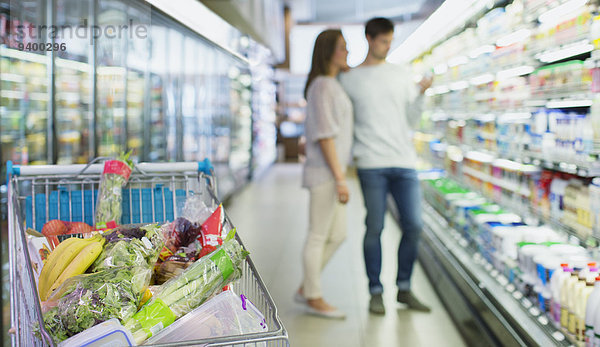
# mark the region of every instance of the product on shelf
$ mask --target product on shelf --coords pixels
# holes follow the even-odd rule
[[[535,226],[525,224],[519,216],[502,210],[499,206],[491,204],[446,178],[425,181],[425,199],[448,219],[450,225],[461,232],[471,248],[489,263],[512,284],[543,313],[547,315],[552,323],[574,341],[582,344],[595,328],[594,318],[598,316],[596,308],[598,291],[594,292],[599,271],[590,253],[583,247],[568,243],[565,236],[547,225]]]

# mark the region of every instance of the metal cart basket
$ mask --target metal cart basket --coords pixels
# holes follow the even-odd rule
[[[39,231],[48,220],[82,221],[94,226],[94,211],[103,164],[71,165],[14,166],[8,161],[8,221],[11,298],[11,336],[13,346],[54,346],[53,341],[44,327],[31,253],[25,228],[32,228]],[[206,160],[202,162],[158,163],[141,163],[136,165],[127,185],[123,189],[123,209],[122,224],[165,222],[174,220],[182,209],[187,195],[192,191],[196,194],[202,194],[205,205],[214,207],[219,204],[216,194],[215,179],[211,164]],[[242,277],[233,284],[234,291],[247,297],[264,315],[268,329],[264,332],[191,341],[182,341],[168,346],[290,346],[287,334],[278,315],[275,304],[251,259],[247,256],[243,269]],[[226,215],[224,229],[229,230],[234,227]],[[242,244],[239,233],[235,237]]]

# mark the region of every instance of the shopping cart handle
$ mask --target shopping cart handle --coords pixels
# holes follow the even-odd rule
[[[213,170],[214,172],[214,166],[213,168],[212,164],[208,158],[205,158],[203,161],[199,162],[198,163],[198,171],[201,172],[205,173],[207,175],[212,175]]]
[[[6,166],[7,164],[7,172],[6,181],[8,184],[11,175],[20,175],[20,168],[14,166],[12,161],[8,160]]]
[[[26,166],[14,165],[11,161],[7,161],[7,177],[11,175],[35,176],[40,175],[78,175],[84,172],[87,174],[100,174],[104,168],[104,164],[95,164],[87,165],[83,164],[63,165],[42,165]],[[160,173],[183,172],[194,172],[192,171],[202,172],[211,176],[214,169],[209,159],[198,162],[177,162],[155,163],[140,163],[136,164],[136,168],[143,173]]]

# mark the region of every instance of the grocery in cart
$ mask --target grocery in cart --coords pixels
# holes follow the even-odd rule
[[[210,162],[152,163],[133,164],[123,154],[119,159],[85,165],[14,166],[8,162],[9,252],[11,290],[11,338],[14,346],[150,345],[247,346],[288,346],[289,342],[273,301],[240,238],[216,196],[216,182]]]

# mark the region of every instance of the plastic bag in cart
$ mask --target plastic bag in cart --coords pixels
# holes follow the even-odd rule
[[[104,234],[106,241],[105,248],[93,265],[92,269],[95,271],[117,267],[121,267],[142,266],[152,268],[156,262],[160,250],[164,244],[164,239],[160,227],[156,224],[149,224],[147,225],[124,225],[114,229]]]
[[[160,332],[145,343],[152,344],[188,341],[263,332],[268,331],[264,315],[243,295],[236,295],[232,290],[227,290],[213,297]]]
[[[150,281],[152,270],[147,267],[119,267],[100,271],[95,273],[81,275],[69,278],[62,284],[42,306],[44,323],[47,330],[57,342],[64,340],[111,318],[117,318],[122,322],[133,316],[137,311],[140,300]]]

